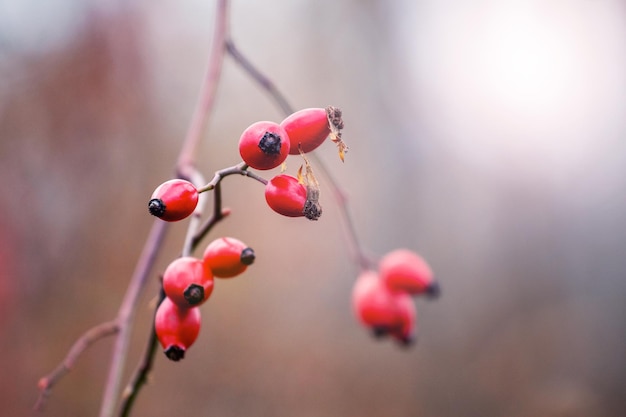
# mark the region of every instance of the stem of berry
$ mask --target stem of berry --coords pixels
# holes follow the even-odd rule
[[[193,239],[200,225],[201,218],[203,213],[207,197],[208,196],[200,194],[197,205],[194,212],[190,218],[181,256],[190,256],[193,250]],[[194,185],[197,188],[201,187],[205,182],[204,178],[199,171],[195,170],[192,166],[191,171],[191,181]]]
[[[214,176],[209,183],[203,186],[198,188],[198,192],[202,193],[213,190],[221,181],[225,177],[230,175],[237,174],[249,177],[255,179],[263,184],[267,184],[267,180],[248,170],[248,165],[243,162],[238,164],[215,172]]]

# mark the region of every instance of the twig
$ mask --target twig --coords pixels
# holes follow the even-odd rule
[[[317,154],[314,151],[307,154],[314,160],[316,165],[327,179],[333,191],[333,195],[340,209],[355,262],[361,269],[367,269],[372,268],[373,262],[365,253],[358,238],[348,207],[347,198],[345,193]],[[281,109],[285,116],[292,114],[295,110],[286,98],[268,77],[254,66],[247,58],[237,47],[232,39],[228,38],[226,42],[226,50],[239,66],[246,71],[251,78],[262,88],[269,93],[271,97]]]
[[[354,224],[348,206],[348,198],[333,176],[322,161],[315,152],[310,152],[311,159],[315,160],[315,165],[323,174],[328,181],[333,192],[334,197],[340,209],[343,219],[344,226],[349,240],[353,258],[361,270],[373,269],[374,262],[366,255],[358,238]]]
[[[158,346],[158,340],[154,328],[154,316],[153,319],[153,323],[142,359],[122,395],[122,400],[120,416],[127,417],[130,412],[141,387],[147,383],[149,373],[152,368],[156,351]],[[158,300],[156,304],[155,311],[166,296],[162,287],[159,292]]]
[[[228,0],[218,0],[212,49],[209,58],[207,71],[201,89],[201,93],[193,114],[191,123],[181,149],[177,162],[177,172],[179,177],[192,179],[196,175],[194,167],[197,148],[205,128],[215,100],[215,94],[221,72],[225,47],[224,44],[228,27]],[[100,413],[100,417],[111,417],[114,411],[121,381],[130,333],[132,314],[121,315],[127,320],[120,320],[122,326],[116,344]],[[129,301],[128,311],[134,312],[136,305],[136,299]]]
[[[140,257],[121,305],[116,319],[119,329],[115,343],[109,369],[109,373],[101,405],[100,417],[111,417],[114,412],[129,344],[133,321],[137,306],[137,301],[146,284],[153,265],[163,241],[168,224],[162,220],[156,219],[153,225]]]
[[[184,143],[178,158],[177,168],[181,177],[185,178],[186,170],[195,164],[196,152],[206,126],[215,101],[216,92],[223,65],[225,46],[229,28],[228,21],[228,0],[217,0],[215,25],[213,34],[212,47],[208,61],[207,69],[201,90]]]
[[[39,380],[38,385],[40,390],[40,394],[34,406],[34,411],[42,411],[46,400],[55,384],[66,374],[70,371],[81,354],[90,346],[97,341],[118,332],[119,328],[117,321],[114,320],[101,323],[91,328],[81,335],[74,343],[61,363],[50,373]]]
[[[198,228],[199,227],[207,197],[206,195],[200,194],[198,203],[193,213],[192,214],[189,222],[181,256],[190,256],[192,253],[194,248],[193,241],[194,236]],[[193,168],[191,181],[198,190],[205,182],[204,178],[200,172]]]
[[[266,185],[268,181],[254,173],[247,170],[248,165],[243,162],[236,165],[216,171],[211,181],[202,187],[198,188],[198,191],[201,193],[208,191],[213,190],[218,183],[225,177],[230,175],[237,174],[245,176],[250,177]]]
[[[235,61],[265,90],[269,93],[285,115],[289,115],[295,111],[283,94],[278,89],[271,80],[260,71],[249,61],[245,55],[240,52],[230,37],[226,41],[226,50]]]
[[[218,0],[217,4],[213,43],[208,62],[206,74],[201,88],[201,92],[193,114],[191,122],[177,161],[177,173],[180,178],[187,178],[198,188],[205,182],[195,167],[196,152],[206,126],[215,101],[215,95],[222,69],[226,39],[228,30],[228,0]],[[126,388],[123,397],[120,415],[127,416],[130,412],[140,388],[146,383],[148,375],[152,367],[157,345],[156,337],[153,325],[146,349],[138,367]],[[182,254],[189,255],[198,243],[197,232],[204,205],[205,198],[201,196],[199,203],[190,220]],[[101,414],[101,417],[109,417],[112,412],[112,408],[109,414]],[[159,297],[159,304],[163,297],[161,289]]]

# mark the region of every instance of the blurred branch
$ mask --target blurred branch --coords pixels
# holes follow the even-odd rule
[[[164,238],[168,223],[157,219],[153,224],[115,319],[94,327],[81,336],[75,343],[63,362],[50,374],[41,380],[39,386],[41,392],[35,408],[40,410],[54,385],[73,365],[82,352],[93,343],[105,336],[117,333],[100,411],[100,417],[111,417],[114,413],[127,354],[138,299],[144,287]],[[228,0],[217,0],[217,12],[212,49],[200,96],[195,109],[190,126],[178,157],[176,169],[178,177],[193,180],[197,173],[194,168],[195,155],[215,99],[215,94],[222,67],[227,30]],[[198,227],[199,215],[190,220],[190,231]],[[147,368],[151,366],[151,355],[148,351],[145,358],[149,360]],[[190,233],[187,242],[192,242],[195,233]],[[128,411],[133,402],[124,407]],[[186,242],[185,250],[189,250]]]
[[[119,328],[109,369],[109,374],[104,393],[100,413],[100,417],[108,417],[112,416],[117,402],[117,398],[131,334],[132,324],[136,311],[138,298],[146,284],[153,265],[163,241],[168,223],[156,218],[146,242],[117,315],[117,321]]]
[[[213,107],[224,60],[225,42],[228,30],[228,0],[218,0],[217,5],[213,42],[204,79],[188,131],[177,160],[177,173],[179,177],[189,179],[198,188],[202,187],[205,181],[202,176],[195,168],[196,153]],[[120,416],[128,416],[139,391],[146,383],[153,364],[158,344],[153,324],[146,348],[138,366],[123,394]],[[200,226],[200,221],[204,207],[205,198],[201,197],[199,203],[190,220],[181,256],[189,256],[200,241],[197,230]],[[214,200],[215,209],[213,217],[208,222],[209,226],[203,226],[201,230],[208,230],[226,215],[216,206],[221,205],[221,195],[217,187]],[[116,383],[111,382],[111,389],[117,394],[122,367],[119,367]],[[164,293],[161,287],[156,308],[164,298]],[[112,415],[112,408],[107,410],[107,414],[101,412],[101,417],[108,417]],[[115,401],[110,400],[105,396],[103,406],[109,401],[114,405]]]
[[[295,111],[286,98],[278,89],[271,80],[255,67],[237,47],[230,37],[226,41],[226,49],[229,54],[248,74],[255,81],[265,90],[271,95],[273,99],[281,109],[285,115],[289,115]]]
[[[97,341],[101,339],[114,334],[118,332],[119,328],[118,324],[116,320],[112,320],[97,325],[88,330],[76,340],[63,360],[53,371],[39,380],[38,385],[40,392],[39,396],[34,407],[34,411],[42,411],[46,400],[55,384],[66,374],[70,371],[81,354],[90,346]]]
[[[208,61],[207,71],[205,75],[199,98],[195,108],[187,134],[178,158],[177,167],[179,174],[182,178],[186,178],[187,170],[195,164],[196,151],[201,139],[206,126],[215,101],[216,92],[223,65],[225,47],[228,34],[228,0],[217,0],[217,6],[212,48],[210,54]]]
[[[340,209],[351,249],[355,263],[363,270],[372,268],[373,261],[366,255],[358,238],[350,212],[348,208],[348,199],[345,193],[323,162],[317,155],[315,151],[308,153],[330,184],[335,199]],[[263,89],[267,92],[280,108],[286,117],[295,112],[294,108],[271,80],[271,79],[253,65],[251,61],[240,51],[232,39],[228,38],[226,41],[226,50],[239,66]]]
[[[158,346],[158,340],[154,328],[154,316],[152,324],[153,323],[143,356],[129,383],[124,391],[122,395],[122,402],[120,414],[122,416],[128,416],[141,387],[148,382],[148,375],[152,368],[156,351]],[[162,287],[159,292],[158,299],[155,308],[155,312],[158,307],[165,297],[165,294]]]

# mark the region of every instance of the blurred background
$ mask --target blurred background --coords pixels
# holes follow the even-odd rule
[[[265,206],[261,184],[238,176],[223,180],[224,202],[234,213],[216,227],[212,236],[234,236],[254,247],[258,259],[241,278],[218,281],[211,300],[204,306],[201,336],[182,362],[172,363],[159,352],[150,384],[141,392],[133,415],[280,416],[482,416],[580,416],[613,417],[626,415],[626,121],[626,6],[619,0],[524,1],[520,2],[436,0],[232,1],[230,34],[243,53],[271,78],[296,108],[338,106],[344,110],[348,154],[343,165],[329,142],[317,152],[349,197],[349,209],[363,245],[374,258],[401,246],[420,252],[430,263],[442,285],[442,297],[436,301],[416,300],[419,317],[419,343],[409,351],[371,337],[352,317],[349,294],[359,269],[351,260],[340,215],[325,177],[320,176],[324,214],[318,222],[280,217]],[[170,177],[197,98],[210,47],[215,9],[212,1],[111,2],[102,0],[7,1],[0,3],[0,179],[0,408],[6,416],[30,415],[40,377],[54,369],[83,330],[115,316],[152,221],[145,206],[154,187]],[[199,154],[198,167],[205,175],[238,162],[237,141],[242,130],[256,120],[282,120],[283,116],[269,97],[227,56],[214,110]],[[97,415],[114,339],[108,338],[91,347],[53,391],[46,408],[47,416]],[[158,291],[158,274],[181,249],[186,223],[171,227],[148,288],[141,298],[127,365],[128,376],[139,359],[151,324],[150,302]],[[294,174],[300,162],[293,159],[287,171]]]

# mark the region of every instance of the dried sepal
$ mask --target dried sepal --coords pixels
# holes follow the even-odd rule
[[[329,105],[326,109],[327,116],[331,132],[329,138],[337,145],[340,158],[344,163],[345,153],[347,153],[348,147],[342,139],[342,135],[341,131],[344,127],[344,123],[342,117],[342,111],[338,108]]]
[[[304,165],[300,166],[297,175],[298,181],[304,185],[305,185],[307,193],[305,204],[303,210],[304,216],[310,220],[318,220],[322,213],[322,208],[319,202],[319,197],[320,193],[319,184],[313,172],[313,170],[309,162],[301,148],[300,149],[300,153],[304,161]]]

